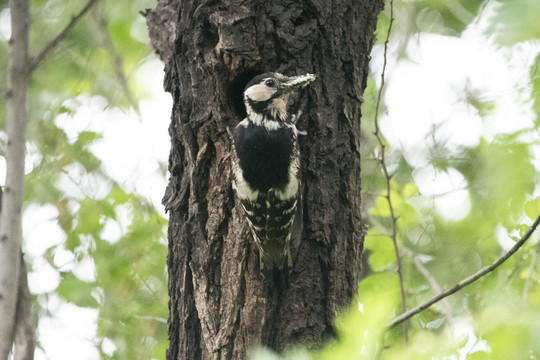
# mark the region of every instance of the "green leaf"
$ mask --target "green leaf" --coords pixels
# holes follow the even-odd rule
[[[77,149],[83,148],[93,143],[97,140],[103,138],[102,134],[90,131],[84,131],[80,132],[75,143],[74,142],[74,147]]]
[[[387,236],[381,235],[379,231],[371,228],[365,238],[364,248],[372,251],[369,256],[369,264],[374,271],[381,271],[395,264],[396,258],[393,243],[391,238]]]
[[[413,197],[414,196],[418,195],[419,190],[417,185],[412,183],[406,183],[402,190],[402,195],[405,200],[407,200]]]
[[[489,28],[488,31],[496,34],[497,41],[502,45],[510,46],[517,43],[529,40],[536,40],[540,38],[540,23],[538,20],[538,15],[540,12],[540,2],[536,0],[498,0],[499,6],[495,7],[495,15],[491,19],[492,24]]]
[[[491,355],[487,352],[483,351],[476,351],[467,356],[467,360],[488,360],[492,359]]]
[[[127,203],[130,199],[133,199],[133,195],[131,194],[126,193],[123,189],[118,186],[113,186],[109,194],[109,195],[114,205],[119,205]]]
[[[426,32],[439,33],[447,35],[458,35],[474,20],[476,15],[484,2],[484,0],[420,0],[415,3],[417,25],[420,31]]]
[[[98,170],[101,165],[101,161],[93,154],[89,151],[85,149],[80,148],[78,149],[76,148],[72,151],[73,159],[79,163],[84,166],[85,170],[88,172],[92,172]]]
[[[103,228],[105,219],[108,218],[115,219],[116,217],[114,206],[108,203],[107,200],[95,200],[86,198],[80,201],[80,207],[77,216],[78,223],[76,230],[82,234],[92,234],[97,235]]]
[[[469,184],[473,208],[483,212],[483,216],[485,220],[493,219],[509,227],[514,225],[517,216],[521,215],[525,201],[533,191],[536,183],[534,166],[531,162],[531,153],[529,145],[515,141],[512,136],[500,137],[490,144],[483,139],[476,148],[465,150],[465,156],[468,160],[457,164],[456,168],[463,174]]]
[[[57,294],[66,301],[81,307],[97,308],[99,304],[92,294],[94,287],[93,283],[86,282],[79,279],[72,273],[61,273],[62,278],[56,290]]]
[[[69,209],[68,204],[68,199],[62,199],[55,205],[58,211],[58,215],[57,220],[58,220],[58,224],[62,229],[65,233],[69,234],[73,227],[73,223],[75,218]]]
[[[386,272],[369,276],[359,284],[359,297],[349,308],[338,316],[335,321],[335,328],[338,334],[335,340],[326,345],[315,358],[322,360],[339,359],[375,359],[381,350],[380,339],[385,330],[385,325],[390,319],[399,299],[399,287],[396,274]]]
[[[405,231],[410,227],[418,224],[419,220],[418,214],[415,208],[411,204],[404,203],[401,208],[399,214],[397,221],[398,227],[401,231]]]
[[[375,202],[375,206],[370,209],[370,214],[374,216],[385,217],[390,217],[391,215],[390,209],[386,198],[382,196],[380,196],[376,198]]]
[[[66,240],[64,244],[65,249],[70,251],[73,252],[81,245],[81,241],[79,236],[73,231],[68,231]]]
[[[540,197],[536,197],[535,199],[530,201],[525,204],[525,212],[528,217],[533,220],[537,220],[536,219],[540,214]]]

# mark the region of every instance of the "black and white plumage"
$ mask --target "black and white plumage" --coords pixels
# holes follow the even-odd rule
[[[290,244],[293,236],[301,236],[301,202],[299,173],[300,165],[300,155],[297,136],[302,133],[295,126],[295,117],[290,117],[287,113],[287,98],[291,91],[305,86],[316,79],[312,74],[293,77],[289,77],[276,73],[265,73],[254,78],[248,83],[244,91],[244,101],[247,113],[247,117],[237,125],[233,132],[233,165],[234,179],[233,186],[240,200],[255,242],[259,250],[261,268],[282,269],[285,264],[292,266]]]

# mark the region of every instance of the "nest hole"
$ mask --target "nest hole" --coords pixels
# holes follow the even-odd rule
[[[254,69],[250,69],[240,73],[230,82],[228,92],[227,90],[228,98],[228,102],[236,121],[240,121],[246,117],[246,112],[243,100],[243,94],[245,87],[250,80],[257,75],[261,74],[261,71]]]

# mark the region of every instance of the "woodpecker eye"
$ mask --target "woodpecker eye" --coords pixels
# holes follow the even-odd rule
[[[265,81],[265,85],[268,87],[273,88],[277,86],[277,84],[275,80],[273,79],[268,79]]]

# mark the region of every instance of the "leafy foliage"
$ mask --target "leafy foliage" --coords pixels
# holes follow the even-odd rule
[[[533,0],[514,0],[516,1],[501,0],[495,11],[495,15],[493,19],[492,24],[488,30],[490,32],[495,33],[498,42],[502,45],[510,46],[517,43],[530,40],[537,40],[540,36],[540,25],[537,20],[535,14],[538,14],[540,10],[540,3]]]

